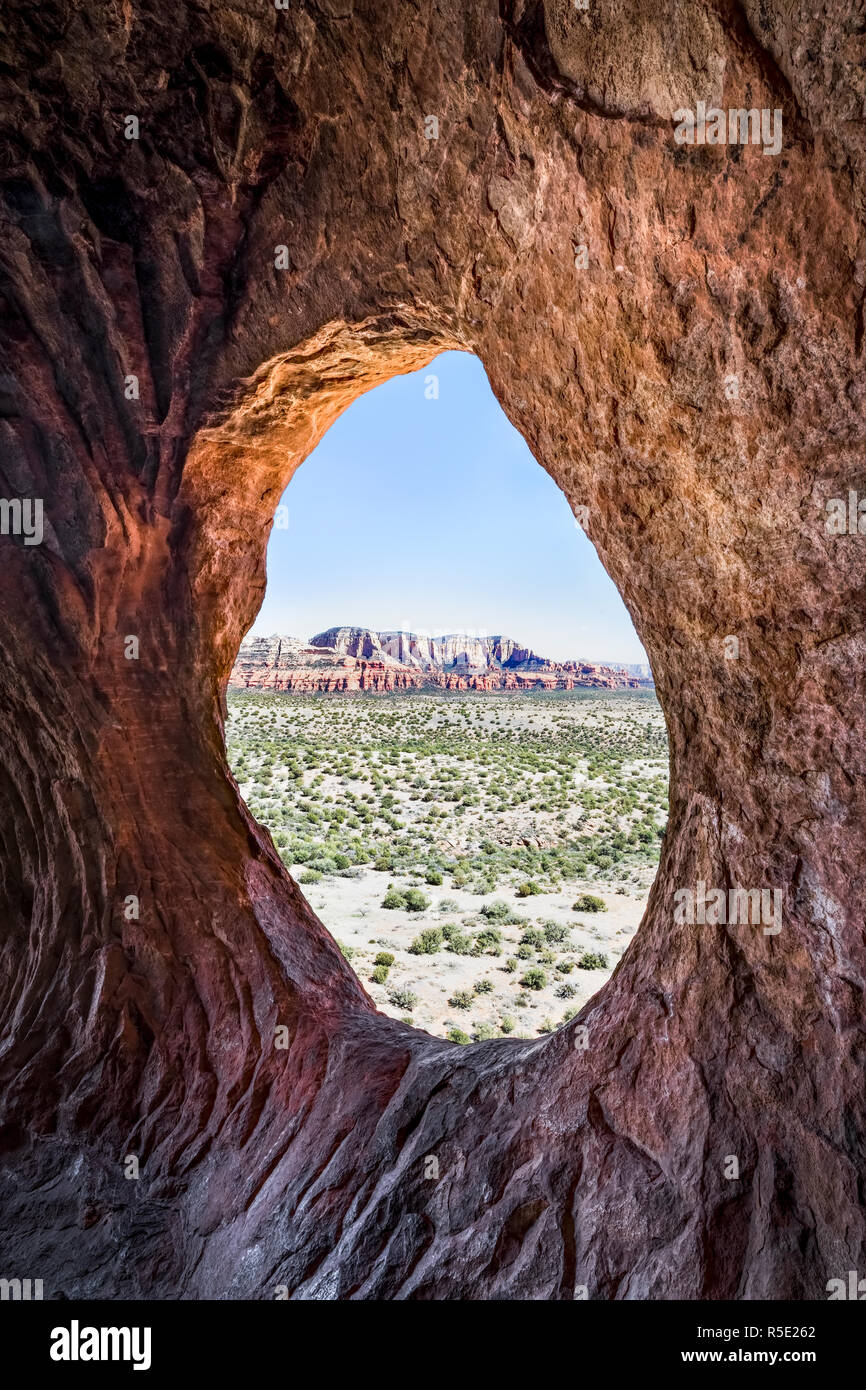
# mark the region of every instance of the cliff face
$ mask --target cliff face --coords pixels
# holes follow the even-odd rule
[[[382,645],[380,635],[368,629],[347,627],[335,627],[313,636],[310,640],[310,647],[328,649],[339,655],[366,660],[375,659],[383,662],[387,660],[388,655]]]
[[[0,1032],[0,1270],[44,1279],[45,1295],[265,1297],[344,1298],[824,1298],[827,1279],[866,1267],[864,1042],[866,854],[866,564],[859,511],[865,492],[864,34],[859,8],[846,0],[572,6],[560,0],[298,0],[287,9],[204,0],[110,4],[6,0],[0,44],[0,414],[4,500],[44,500],[44,539],[31,545],[6,518],[0,537]],[[452,1046],[381,1016],[239,798],[225,764],[221,723],[225,683],[263,597],[267,536],[282,490],[329,426],[360,393],[448,348],[477,352],[503,408],[568,499],[627,603],[654,671],[671,738],[671,811],[660,867],[642,927],[611,980],[566,1030],[544,1038]],[[678,139],[673,117],[699,102],[781,116],[782,146]],[[697,884],[782,892],[782,928],[683,919],[677,908]],[[140,1182],[122,1176],[127,1154],[140,1160]]]
[[[323,693],[360,690],[383,691],[412,688],[419,684],[419,673],[388,658],[374,641],[374,634],[358,629],[334,629],[341,634],[337,646],[325,647],[286,636],[248,637],[242,642],[228,682],[233,687],[304,693]],[[355,653],[373,651],[379,659],[368,659]]]
[[[595,688],[619,689],[652,688],[652,682],[617,668],[593,663],[551,663],[504,637],[478,638],[455,635],[431,640],[404,633],[378,633],[363,628],[332,628],[311,638],[308,644],[284,636],[244,638],[228,682],[232,687],[304,692],[441,688],[451,690],[511,690]]]
[[[389,654],[410,665],[414,665],[424,670],[442,671],[465,670],[480,671],[534,666],[553,668],[556,664],[545,660],[526,648],[521,648],[509,638],[500,636],[479,637],[454,634],[437,637],[424,637],[409,633],[382,632],[377,635],[384,648]]]

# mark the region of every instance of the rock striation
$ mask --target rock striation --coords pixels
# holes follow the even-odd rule
[[[455,634],[439,638],[422,638],[409,633],[377,632],[362,628],[335,627],[312,637],[308,644],[287,636],[249,637],[243,640],[229,679],[229,686],[312,693],[414,689],[481,690],[543,690],[585,688],[627,689],[652,688],[652,680],[619,668],[591,662],[552,663],[504,637],[478,638]]]
[[[305,0],[254,4],[5,0],[0,60],[0,557],[0,1273],[42,1279],[47,1297],[407,1299],[825,1299],[828,1280],[866,1269],[866,545],[860,516],[866,489],[866,156],[863,17],[854,0],[569,4],[564,0]],[[653,670],[671,747],[670,821],[644,922],[610,981],[566,1029],[541,1038],[455,1046],[380,1015],[240,797],[226,766],[222,724],[227,678],[262,601],[269,528],[291,475],[355,397],[447,349],[476,352],[503,408],[569,501],[628,606]],[[678,111],[781,112],[781,149],[675,138]],[[677,913],[697,887],[782,892],[782,930]],[[41,543],[21,535],[14,501],[45,504]]]

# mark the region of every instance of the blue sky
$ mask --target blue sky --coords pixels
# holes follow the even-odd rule
[[[640,662],[646,658],[623,603],[563,496],[500,409],[477,357],[447,351],[420,372],[396,377],[358,399],[334,424],[295,475],[282,500],[288,509],[289,527],[270,533],[267,593],[252,631],[263,634],[279,632],[306,638],[333,624],[433,633],[460,632],[508,635],[550,658]],[[427,398],[430,374],[438,377],[439,399]]]

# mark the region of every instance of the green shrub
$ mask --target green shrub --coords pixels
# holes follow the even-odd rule
[[[556,991],[556,996],[560,998],[573,998],[577,992],[576,987],[568,983],[565,983],[558,987]]]
[[[521,944],[537,949],[543,946],[545,938],[542,932],[535,928],[528,928],[523,933],[521,937]]]
[[[497,899],[492,902],[482,905],[480,912],[488,922],[504,924],[513,924],[520,921],[519,917],[506,902]]]
[[[337,940],[336,944],[344,957],[347,961],[351,961],[355,953],[355,948],[347,945],[341,941]]]
[[[404,895],[406,908],[411,912],[422,912],[431,906],[430,900],[419,888],[410,888],[405,891]]]
[[[386,893],[382,901],[381,906],[387,909],[406,909],[407,905],[406,894],[396,889],[390,888]]]
[[[450,1006],[463,1010],[468,1010],[472,1008],[473,1002],[473,996],[471,992],[463,990],[464,991],[457,991],[448,1001]]]
[[[493,1039],[498,1036],[498,1031],[495,1026],[488,1022],[481,1022],[475,1026],[473,1036],[474,1041],[479,1042]]]
[[[480,947],[491,954],[496,955],[501,953],[502,934],[496,927],[487,927],[476,933],[475,940]]]
[[[444,898],[439,900],[437,907],[437,911],[444,914],[446,913],[459,911],[459,906],[456,900],[449,898]]]
[[[608,961],[607,956],[601,953],[586,952],[578,961],[579,968],[587,970],[602,969],[608,969]]]
[[[337,872],[337,867],[335,859],[329,855],[322,856],[318,855],[310,861],[310,869],[324,875],[331,875]]]
[[[516,1025],[513,1018],[508,1015],[503,1015],[500,1022],[500,1027],[503,1034],[507,1034],[512,1033]]]
[[[448,1030],[447,1039],[453,1043],[466,1044],[471,1042],[470,1036],[464,1031],[458,1028],[454,1027]]]
[[[445,935],[439,927],[432,927],[426,929],[414,938],[408,949],[410,953],[418,955],[435,954],[441,949]]]
[[[398,987],[389,992],[389,1000],[393,1006],[412,1011],[418,1002],[417,996],[412,990],[406,987]]]
[[[527,880],[520,884],[516,890],[516,896],[522,898],[542,894],[544,890],[538,883],[533,880]]]
[[[393,965],[395,957],[391,952],[379,952],[374,959],[374,965],[389,967]]]
[[[537,991],[543,989],[547,983],[547,977],[545,971],[537,967],[531,967],[521,979],[521,984],[525,987]]]
[[[518,968],[518,963],[517,959],[511,957],[506,960],[504,967],[505,971],[509,973],[514,973]]]
[[[517,949],[516,954],[519,959],[528,960],[532,958],[533,954],[533,950],[531,946],[527,944],[521,944]]]
[[[607,908],[602,898],[592,894],[587,893],[579,896],[572,906],[572,910],[579,912],[598,912],[607,911]]]
[[[474,989],[476,994],[490,993],[493,989],[493,984],[491,980],[484,978],[475,983]]]
[[[298,878],[299,885],[309,885],[316,884],[321,882],[322,875],[318,872],[311,870],[305,870]]]
[[[371,972],[370,979],[373,983],[382,984],[386,982],[388,975],[388,966],[379,965],[374,967],[373,971]]]
[[[425,882],[429,885],[438,886],[443,883],[443,877],[441,871],[434,869],[429,869],[425,876]]]
[[[472,939],[459,927],[453,924],[449,924],[443,929],[448,945],[447,949],[456,954],[467,955],[471,954],[474,946]]]
[[[549,945],[560,945],[567,948],[570,941],[570,929],[567,924],[562,924],[555,922],[548,922],[543,925],[544,938]]]

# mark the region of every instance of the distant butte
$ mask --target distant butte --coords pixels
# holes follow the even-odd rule
[[[247,637],[242,643],[230,677],[230,687],[304,693],[416,689],[477,690],[564,690],[578,688],[653,689],[653,681],[623,667],[578,661],[559,663],[549,660],[503,636],[482,637],[453,634],[433,638],[406,632],[382,631],[356,627],[333,627],[312,637],[309,642],[283,635]]]

